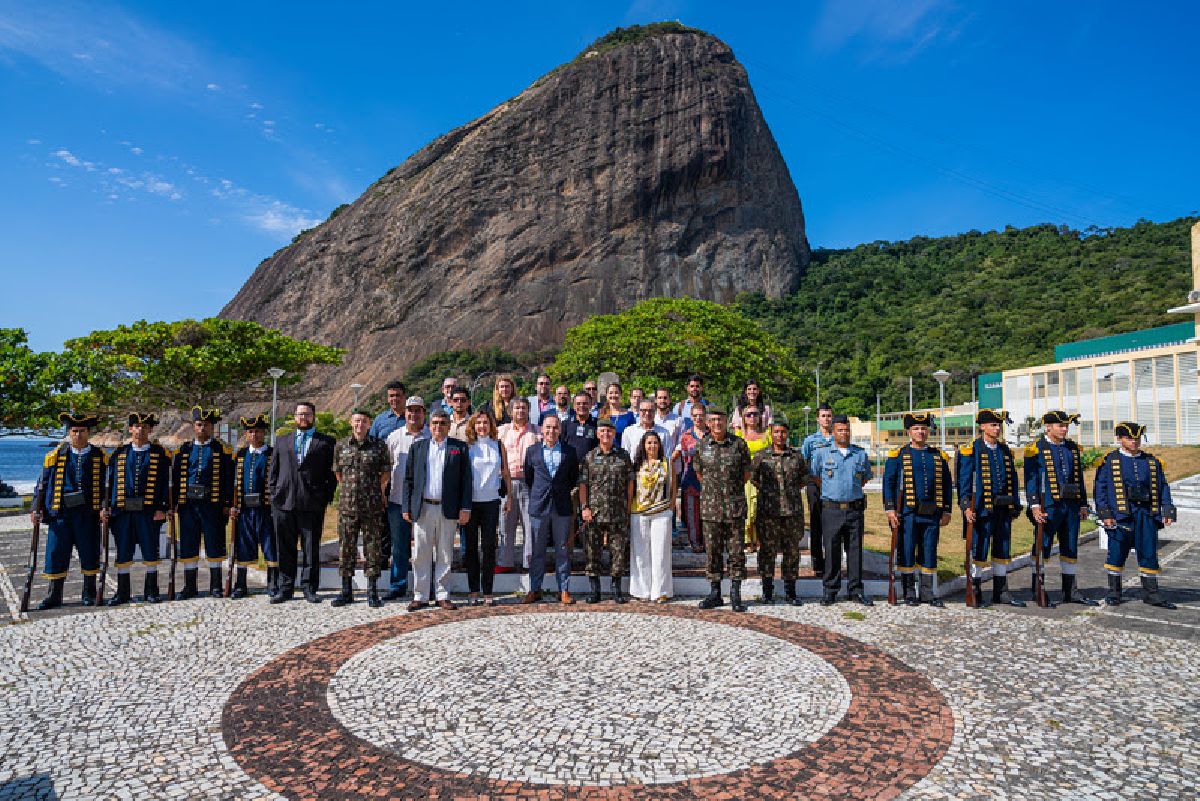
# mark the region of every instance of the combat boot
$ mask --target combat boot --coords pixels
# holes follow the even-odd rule
[[[920,602],[917,595],[915,585],[915,576],[910,573],[902,575],[902,579],[904,603],[909,606],[918,606]]]
[[[212,598],[220,598],[224,597],[222,581],[222,567],[209,567],[210,577],[210,588],[209,593]]]
[[[157,571],[147,571],[144,577],[143,600],[146,603],[159,603],[161,599],[159,592],[157,576]]]
[[[230,599],[238,599],[247,597],[248,593],[247,582],[247,568],[239,566],[236,569],[235,585],[230,594]]]
[[[773,603],[774,587],[774,582],[773,578],[762,578],[762,589],[761,598],[763,604],[770,605]]]
[[[992,603],[1002,603],[1017,607],[1025,607],[1027,603],[1014,597],[1008,588],[1007,581],[1007,576],[993,576],[992,597]]]
[[[723,606],[724,602],[721,592],[721,581],[711,582],[711,589],[709,595],[704,598],[698,605],[700,609],[708,610]]]
[[[1115,606],[1122,603],[1122,577],[1118,574],[1116,575],[1109,573],[1107,577],[1108,579],[1108,590],[1105,597],[1105,604],[1109,606]]]
[[[934,574],[927,574],[923,572],[919,575],[920,591],[920,603],[925,603],[936,608],[944,608],[945,604],[941,599],[934,594],[933,587]]]
[[[731,581],[730,605],[733,612],[747,612],[747,607],[743,602],[741,596],[741,581]]]
[[[83,575],[83,587],[81,597],[81,602],[83,606],[95,606],[97,601],[96,594],[96,575]]]
[[[383,606],[383,602],[378,591],[378,577],[372,577],[368,579],[368,604],[370,608],[379,608]]]
[[[585,600],[586,603],[591,604],[601,603],[601,584],[599,576],[591,576],[589,580],[591,592]]]
[[[785,581],[784,585],[785,591],[785,601],[788,605],[797,606],[801,605],[801,601],[796,594],[796,582],[794,579]]]
[[[611,589],[614,602],[618,604],[623,604],[627,603],[627,598],[624,594],[622,588],[622,577],[613,577],[611,580]]]
[[[1094,601],[1083,596],[1078,588],[1075,575],[1062,574],[1062,603],[1065,604],[1073,603],[1088,606],[1099,606],[1098,602]]]
[[[49,580],[49,586],[47,595],[38,605],[38,610],[47,610],[56,608],[62,606],[63,590],[65,579],[63,578]]]
[[[268,598],[272,598],[278,594],[278,567],[267,567],[267,592]]]
[[[1153,606],[1171,610],[1178,609],[1175,604],[1164,599],[1159,592],[1157,577],[1146,575],[1141,575],[1141,583],[1145,593],[1144,600],[1145,603]]]
[[[185,568],[183,572],[184,574],[184,585],[177,597],[181,600],[188,600],[198,597],[198,569],[194,568],[189,569]]]
[[[118,573],[117,578],[118,587],[116,592],[106,603],[107,606],[114,607],[130,602],[130,575],[127,573]]]
[[[978,609],[979,608],[986,608],[991,606],[991,602],[988,601],[982,590],[982,581],[980,578],[976,578],[972,580],[973,582],[974,593]]]
[[[342,577],[342,588],[340,593],[332,599],[330,605],[333,607],[341,607],[349,604],[354,603],[352,577]]]

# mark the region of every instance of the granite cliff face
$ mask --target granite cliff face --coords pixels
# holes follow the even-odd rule
[[[221,315],[260,322],[295,336],[350,349],[344,366],[313,371],[306,389],[326,403],[349,405],[347,385],[356,381],[374,389],[418,358],[449,348],[495,345],[517,352],[561,345],[565,330],[592,315],[622,310],[649,296],[688,296],[727,302],[744,290],[778,296],[794,289],[809,257],[800,199],[741,67],[728,46],[707,34],[686,30],[653,34],[616,47],[603,41],[482,117],[435,140],[370,187],[359,199],[261,264]]]

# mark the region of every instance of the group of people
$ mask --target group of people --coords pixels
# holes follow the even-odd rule
[[[69,440],[48,454],[35,494],[33,520],[49,522],[44,572],[51,585],[40,609],[58,607],[73,548],[80,555],[84,604],[95,604],[103,525],[112,530],[118,586],[109,605],[130,601],[130,569],[139,548],[145,571],[144,600],[159,602],[160,530],[165,520],[179,519],[172,558],[183,566],[182,599],[197,596],[202,543],[212,596],[221,597],[227,521],[234,521],[232,598],[247,595],[247,567],[265,561],[270,603],[288,602],[299,588],[308,602],[319,603],[320,544],[326,510],[338,493],[339,572],[343,583],[331,605],[352,604],[360,538],[371,607],[412,596],[407,609],[454,608],[449,586],[455,536],[461,536],[470,603],[494,604],[494,574],[527,570],[528,588],[521,603],[541,602],[549,548],[560,602],[570,605],[570,552],[578,540],[585,550],[590,604],[602,600],[601,575],[608,573],[612,601],[672,599],[672,543],[677,506],[693,550],[707,552],[705,610],[723,606],[722,579],[731,578],[729,601],[734,611],[745,611],[746,551],[757,548],[763,602],[773,603],[777,556],[787,604],[796,604],[801,545],[808,522],[812,570],[823,580],[823,605],[837,602],[845,554],[849,598],[872,606],[863,584],[864,487],[873,474],[868,452],[851,442],[849,420],[822,403],[817,412],[818,429],[793,448],[787,420],[774,419],[756,382],[748,382],[732,414],[704,399],[702,377],[689,377],[686,398],[674,404],[666,388],[646,397],[630,392],[634,409],[625,407],[620,384],[608,384],[601,401],[595,381],[574,394],[541,375],[535,396],[518,396],[511,376],[497,378],[491,404],[472,410],[469,393],[448,377],[441,398],[429,406],[397,381],[385,386],[388,408],[377,416],[358,408],[350,414],[351,435],[340,441],[314,429],[316,408],[306,401],[294,407],[294,430],[268,445],[266,415],[240,419],[247,442],[236,451],[213,436],[217,410],[192,409],[193,439],[173,453],[150,440],[156,416],[137,412],[127,418],[130,440],[108,455],[88,441],[97,417],[63,413]],[[948,524],[955,491],[971,536],[970,582],[980,598],[983,569],[992,567],[992,601],[1024,606],[1007,587],[1012,522],[1021,509],[1015,454],[1001,439],[1004,410],[981,409],[976,419],[981,435],[953,458],[927,444],[932,420],[920,412],[903,416],[910,442],[889,453],[883,476],[883,494],[904,603],[942,605],[932,588],[941,528]],[[1120,448],[1106,455],[1095,475],[1097,515],[1109,533],[1109,603],[1121,603],[1120,574],[1131,548],[1136,550],[1147,602],[1170,607],[1158,592],[1157,531],[1176,517],[1160,461],[1140,450],[1143,427],[1121,422],[1115,432]],[[1064,602],[1090,603],[1074,584],[1079,525],[1089,514],[1080,447],[1065,436],[1076,416],[1056,411],[1043,416],[1045,434],[1025,449],[1023,471],[1030,516],[1041,533],[1041,554],[1059,544]],[[518,523],[525,533],[520,559],[515,545]]]

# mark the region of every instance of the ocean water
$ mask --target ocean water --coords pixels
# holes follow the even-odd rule
[[[12,437],[0,438],[0,480],[11,485],[19,492],[31,492],[40,474],[43,462],[49,446],[53,446],[58,441],[47,439],[31,439]]]

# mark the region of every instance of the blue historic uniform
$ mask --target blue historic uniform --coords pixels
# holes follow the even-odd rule
[[[1140,575],[1153,577],[1161,572],[1157,555],[1158,545],[1158,530],[1163,527],[1164,518],[1174,520],[1176,513],[1161,461],[1145,451],[1134,455],[1116,449],[1105,456],[1095,475],[1094,493],[1097,515],[1102,520],[1115,520],[1116,526],[1108,531],[1108,548],[1105,569],[1111,575],[1120,576],[1131,547],[1135,549]]]
[[[236,531],[235,557],[239,566],[246,567],[256,563],[261,553],[271,574],[278,564],[267,483],[267,468],[273,447],[266,445],[257,451],[244,446],[237,452],[234,462],[236,480],[234,505],[238,508]]]
[[[1014,458],[1010,448],[1001,441],[990,447],[980,436],[969,444],[960,447],[957,459],[957,485],[960,507],[964,510],[973,509],[975,513],[972,580],[978,583],[981,571],[990,565],[993,569],[993,602],[1003,601],[1023,606],[1023,602],[1013,600],[1007,589],[1007,567],[1011,561],[1011,524],[1021,510],[1018,479]]]
[[[160,532],[164,521],[154,519],[156,513],[165,513],[169,508],[171,454],[158,443],[150,443],[139,449],[128,443],[117,448],[109,459],[109,505],[112,515],[111,524],[117,548],[115,565],[118,575],[128,574],[134,561],[135,547],[140,549],[143,564],[147,571],[157,571],[160,555]]]
[[[898,512],[900,518],[896,559],[897,571],[908,580],[904,582],[906,598],[912,585],[911,578],[918,564],[922,574],[931,577],[937,573],[937,549],[942,515],[950,513],[953,489],[948,460],[940,450],[931,447],[915,448],[908,444],[889,452],[883,479],[883,499],[885,510]]]
[[[226,444],[214,437],[202,443],[197,441],[182,445],[175,455],[172,472],[172,504],[179,514],[179,533],[178,556],[184,567],[185,585],[180,595],[183,600],[197,595],[197,579],[200,545],[202,538],[209,569],[210,596],[221,597],[223,593],[221,583],[222,561],[226,555],[226,532],[227,512],[233,501],[234,487],[234,472],[230,449]],[[197,407],[193,412],[194,420],[218,420],[215,410],[205,413]]]
[[[73,549],[77,551],[82,575],[91,581],[85,581],[85,602],[87,584],[93,587],[92,599],[94,603],[94,578],[99,572],[100,550],[100,511],[106,491],[107,461],[103,450],[90,444],[78,452],[66,443],[47,454],[34,496],[33,507],[47,518],[49,528],[45,553],[45,577],[52,581],[64,579],[68,573]]]

